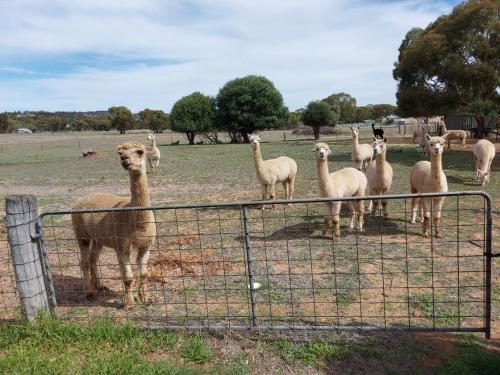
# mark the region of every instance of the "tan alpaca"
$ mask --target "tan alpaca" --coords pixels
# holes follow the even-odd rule
[[[147,162],[151,170],[151,172],[156,172],[158,175],[159,171],[159,166],[161,155],[160,151],[157,147],[155,138],[156,138],[154,133],[149,133],[147,137],[148,140],[151,141],[151,145],[146,147]]]
[[[451,142],[452,140],[456,140],[460,141],[461,148],[465,147],[467,137],[469,136],[470,138],[470,132],[462,130],[447,130],[444,120],[441,120],[440,125],[441,128],[443,132],[443,134],[446,134],[446,138],[449,150],[451,147]]]
[[[423,157],[427,156],[429,152],[428,147],[426,136],[428,135],[429,130],[429,126],[427,125],[423,125],[422,128],[421,135],[419,143],[420,151],[421,156]]]
[[[371,162],[367,169],[366,173],[369,195],[384,195],[389,193],[392,184],[393,172],[391,165],[386,161],[387,137],[382,140],[378,140],[374,138],[374,142],[372,146],[375,154],[375,160]],[[388,216],[387,207],[387,200],[378,200],[374,203],[371,199],[369,205],[368,210],[373,215],[377,212],[379,203],[381,203],[384,218]]]
[[[352,159],[355,167],[359,170],[365,171],[367,167],[371,162],[373,158],[373,151],[372,147],[368,144],[359,144],[359,130],[351,127],[352,137]]]
[[[444,148],[444,144],[446,141],[446,134],[442,137],[432,137],[427,134],[426,137],[430,154],[430,161],[418,161],[412,168],[410,172],[410,179],[411,193],[429,193],[448,192],[447,179],[442,168],[442,155]],[[411,223],[414,224],[416,220],[417,210],[420,206],[423,216],[423,237],[427,239],[430,222],[430,211],[432,207],[433,219],[436,239],[441,237],[439,225],[441,216],[441,211],[444,201],[444,197],[438,197],[436,198],[412,198],[412,214]]]
[[[84,289],[87,297],[92,297],[94,291],[104,289],[98,275],[97,264],[102,247],[105,246],[116,250],[122,278],[125,290],[123,299],[125,307],[133,306],[134,302],[132,291],[133,277],[130,260],[131,248],[138,250],[137,261],[139,268],[139,277],[138,294],[140,302],[146,302],[146,288],[147,266],[150,248],[155,241],[156,231],[154,216],[152,211],[122,211],[118,212],[90,213],[72,213],[72,220],[75,234],[81,255],[81,265],[84,281]],[[91,194],[79,199],[73,206],[73,210],[86,210],[131,207],[146,207],[151,205],[146,174],[146,161],[145,146],[139,143],[133,142],[117,146],[123,168],[129,172],[131,197],[124,197],[112,194],[100,193]]]
[[[268,193],[271,200],[275,200],[276,195],[275,190],[276,183],[282,183],[285,191],[286,199],[293,199],[295,177],[297,173],[297,165],[294,160],[286,156],[281,156],[275,159],[263,160],[261,155],[260,142],[262,133],[257,135],[252,135],[248,134],[248,137],[252,146],[255,166],[257,178],[261,186],[262,199],[266,200]]]
[[[475,164],[476,174],[475,179],[481,183],[483,187],[487,181],[489,183],[489,176],[492,162],[496,154],[495,145],[489,141],[485,139],[480,139],[473,147],[473,152]]]
[[[422,127],[413,131],[413,136],[412,143],[415,143],[416,141],[421,139],[424,132]]]
[[[364,196],[367,185],[367,180],[364,173],[354,168],[344,168],[335,172],[329,173],[328,162],[328,156],[331,152],[329,146],[324,143],[317,143],[314,150],[316,155],[318,179],[320,194],[322,198]],[[340,231],[339,226],[340,217],[341,201],[325,203],[325,216],[324,221],[323,236],[327,236],[330,227],[333,220],[334,234],[336,237],[340,237]],[[349,206],[351,211],[350,228],[354,228],[355,216],[358,218],[357,228],[362,231],[363,225],[364,205],[362,200],[355,203],[349,201]]]

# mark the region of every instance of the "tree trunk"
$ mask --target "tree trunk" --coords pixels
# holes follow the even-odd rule
[[[250,140],[249,139],[246,131],[242,131],[244,132],[241,132],[241,137],[243,138],[243,142],[246,143],[250,143]]]
[[[312,127],[315,140],[319,140],[320,136],[320,127]]]
[[[125,130],[126,132],[125,128],[120,128],[120,134],[125,134]]]
[[[186,135],[188,139],[189,145],[194,145],[195,133],[191,131],[187,131],[186,134]]]
[[[476,118],[477,132],[477,136],[479,139],[483,138],[484,134],[485,122],[485,117],[483,116],[477,116]]]

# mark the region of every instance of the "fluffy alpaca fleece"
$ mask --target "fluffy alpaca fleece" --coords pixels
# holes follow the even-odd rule
[[[426,138],[430,154],[430,161],[418,161],[410,171],[410,179],[411,193],[423,193],[444,192],[448,192],[447,179],[442,168],[442,155],[446,139],[445,135],[442,137],[430,137],[427,133]],[[440,225],[441,211],[444,201],[444,197],[439,197],[435,198],[412,198],[412,216],[411,223],[415,224],[417,211],[420,205],[423,216],[423,237],[427,238],[430,224],[430,220],[431,200],[432,200],[433,220],[436,238],[441,238],[439,223]]]
[[[489,141],[485,139],[480,139],[473,147],[473,152],[475,164],[476,174],[475,179],[479,182],[484,186],[486,182],[489,182],[489,176],[492,162],[496,154],[495,145]]]
[[[155,241],[156,229],[153,211],[128,211],[96,213],[72,213],[72,220],[73,226],[81,255],[81,268],[83,273],[85,294],[89,299],[98,290],[102,290],[103,286],[98,273],[97,265],[101,249],[105,246],[116,250],[119,265],[124,286],[124,307],[130,307],[135,303],[132,291],[133,277],[130,259],[131,252],[133,248],[138,250],[137,261],[139,268],[139,276],[138,295],[141,302],[147,302],[146,290],[147,264],[150,253],[150,248]],[[145,146],[139,143],[133,142],[118,146],[118,153],[120,157],[122,167],[129,172],[131,196],[125,197],[112,194],[98,193],[88,195],[77,200],[73,207],[74,210],[85,210],[132,207],[146,207],[151,206],[146,173],[146,161]]]
[[[420,151],[421,156],[424,157],[428,155],[429,151],[428,149],[427,138],[426,138],[428,134],[429,130],[429,126],[427,125],[423,125],[421,132],[421,135],[419,143]]]
[[[351,128],[352,136],[352,158],[355,168],[365,171],[367,167],[373,158],[373,151],[372,147],[368,144],[359,144],[359,129]]]
[[[328,162],[328,155],[332,153],[329,147],[326,143],[317,143],[314,150],[316,155],[318,179],[320,194],[322,198],[364,196],[367,184],[367,180],[364,173],[354,168],[344,168],[335,172],[329,173]],[[340,230],[339,228],[341,201],[325,203],[325,214],[324,221],[323,236],[327,236],[330,227],[333,220],[334,234],[336,237],[340,237]],[[357,228],[362,231],[363,225],[364,205],[362,200],[355,203],[350,201],[349,205],[351,211],[350,228],[353,229],[356,215],[358,219]]]
[[[453,140],[457,140],[459,141],[462,148],[465,147],[467,137],[470,137],[470,132],[462,130],[447,130],[444,120],[441,120],[440,125],[441,128],[444,134],[446,134],[446,141],[447,139],[448,149],[452,148],[451,147],[451,141]]]
[[[148,140],[152,142],[150,146],[146,146],[146,150],[147,158],[148,165],[152,172],[160,173],[159,172],[159,166],[161,155],[160,151],[157,147],[155,138],[156,138],[154,133],[149,133],[147,137]]]
[[[261,186],[262,198],[265,201],[269,192],[269,199],[274,200],[276,196],[275,189],[276,183],[282,183],[285,191],[286,199],[293,199],[294,185],[297,172],[297,164],[294,160],[286,156],[281,156],[274,159],[264,160],[263,161],[260,146],[260,144],[262,133],[257,135],[248,135],[253,151],[253,155],[257,178]]]
[[[381,195],[388,194],[392,185],[393,173],[391,165],[386,161],[387,137],[382,140],[378,140],[374,137],[374,142],[372,146],[375,154],[375,160],[371,162],[367,169],[366,173],[369,195]],[[387,207],[387,200],[384,199],[374,202],[370,199],[368,210],[373,216],[377,212],[378,206],[381,203],[384,218],[388,216]]]

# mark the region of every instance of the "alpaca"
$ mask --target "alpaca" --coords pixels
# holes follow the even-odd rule
[[[413,136],[412,143],[414,143],[418,140],[422,138],[423,134],[424,133],[422,128],[420,128],[413,131]]]
[[[160,150],[157,148],[156,143],[156,138],[154,133],[149,133],[147,137],[148,140],[151,141],[151,145],[146,147],[147,162],[152,172],[156,172],[158,175],[159,171],[159,166],[161,155]]]
[[[443,132],[443,134],[447,134],[446,140],[447,138],[448,149],[452,148],[451,147],[451,142],[452,140],[456,140],[460,141],[461,147],[465,147],[467,137],[469,136],[470,138],[470,132],[462,130],[447,130],[444,120],[441,120],[440,125],[441,128]]]
[[[373,158],[373,151],[372,147],[368,144],[359,144],[359,130],[351,127],[352,135],[352,158],[355,167],[359,170],[365,171],[367,167]]]
[[[268,193],[271,200],[275,200],[275,184],[281,182],[283,185],[285,191],[286,199],[293,199],[295,178],[297,173],[297,164],[294,160],[286,156],[280,156],[274,159],[264,160],[262,158],[260,144],[262,134],[254,135],[247,134],[253,149],[253,154],[257,178],[261,186],[262,195],[262,199],[266,200]]]
[[[410,179],[411,193],[435,193],[448,191],[447,180],[442,168],[442,155],[444,148],[444,144],[446,141],[446,134],[441,137],[438,136],[432,137],[426,134],[426,138],[430,155],[430,161],[418,161],[412,168],[410,172]],[[439,223],[440,225],[441,211],[444,201],[444,197],[437,197],[435,198],[412,198],[412,214],[411,223],[414,224],[416,220],[417,210],[420,203],[421,214],[423,214],[423,237],[427,239],[430,222],[430,210],[433,209],[433,220],[436,239],[441,237]]]
[[[103,290],[103,285],[98,275],[97,264],[101,249],[105,246],[116,250],[119,265],[124,286],[124,294],[123,301],[126,309],[135,303],[132,291],[133,277],[130,260],[130,256],[132,248],[138,249],[137,262],[139,266],[139,276],[138,295],[141,302],[147,302],[146,290],[147,264],[150,255],[149,251],[156,237],[156,229],[153,211],[128,211],[89,213],[72,213],[71,218],[81,256],[81,265],[84,281],[84,290],[87,298],[91,298],[96,290]],[[73,206],[73,210],[86,210],[150,206],[150,199],[147,180],[145,146],[136,142],[121,144],[117,149],[120,156],[122,167],[128,171],[130,179],[131,198],[124,197],[113,194],[101,193],[96,193],[80,198]]]
[[[324,198],[364,196],[367,185],[367,180],[364,173],[352,167],[342,169],[335,172],[329,173],[328,162],[328,155],[332,153],[329,147],[326,143],[317,143],[314,150],[316,155],[318,180],[320,193],[320,196]],[[334,235],[340,238],[340,231],[339,226],[340,217],[341,201],[325,203],[325,210],[324,225],[322,234],[325,238],[333,220]],[[362,231],[363,225],[364,205],[362,200],[349,202],[349,206],[351,211],[350,228],[354,228],[354,222],[357,215],[357,228]]]
[[[496,152],[494,144],[489,141],[485,139],[480,139],[473,147],[473,152],[475,164],[476,174],[475,179],[481,183],[483,187],[487,181],[489,183],[489,176],[492,162],[495,156]]]
[[[384,131],[381,127],[377,129],[375,127],[373,122],[372,124],[372,130],[374,137],[380,139],[384,139]]]
[[[428,149],[427,138],[426,138],[428,134],[429,130],[429,126],[427,125],[423,125],[422,128],[421,133],[421,137],[419,142],[420,152],[422,157],[424,157],[428,155],[429,151]]]
[[[366,174],[368,185],[368,190],[370,195],[379,195],[388,194],[392,184],[393,172],[391,165],[386,161],[387,137],[382,140],[378,140],[374,137],[373,147],[375,155],[375,160],[371,162],[367,169]],[[388,216],[387,207],[387,200],[378,200],[374,202],[370,199],[368,210],[373,216],[376,212],[380,203],[381,203],[384,218]]]

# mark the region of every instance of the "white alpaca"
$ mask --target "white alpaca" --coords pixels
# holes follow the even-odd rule
[[[470,137],[470,133],[469,131],[459,130],[447,130],[444,120],[441,120],[440,125],[441,128],[443,132],[443,134],[447,134],[446,141],[447,139],[448,149],[452,148],[451,147],[451,142],[452,140],[456,140],[460,141],[461,147],[465,147],[467,137]]]
[[[373,158],[373,151],[372,147],[368,144],[359,144],[359,129],[351,128],[352,134],[352,158],[354,165],[357,169],[365,171],[367,167]]]
[[[320,193],[320,196],[324,198],[364,196],[367,185],[367,180],[364,173],[354,168],[344,168],[335,172],[329,173],[328,162],[328,156],[331,152],[329,146],[324,143],[317,143],[314,150],[316,155],[318,180]],[[340,237],[340,231],[339,226],[340,217],[341,201],[325,203],[325,209],[324,226],[322,234],[326,236],[333,220],[334,234],[336,237]],[[356,215],[358,219],[357,228],[362,231],[363,225],[364,205],[362,200],[355,202],[350,201],[349,206],[351,211],[350,228],[353,229]]]
[[[378,140],[374,137],[373,149],[375,154],[375,160],[371,162],[367,169],[366,174],[368,185],[368,190],[370,195],[379,195],[388,194],[392,185],[393,173],[392,167],[386,160],[386,154],[387,136],[382,140]],[[370,201],[368,209],[373,216],[375,214],[380,203],[381,203],[384,218],[388,216],[387,207],[387,200],[379,200],[374,203],[371,199]]]
[[[427,143],[427,139],[426,137],[429,131],[429,126],[427,125],[423,125],[422,127],[420,139],[419,143],[420,151],[421,156],[423,157],[427,156],[429,152]]]
[[[446,134],[442,137],[431,137],[426,133],[427,144],[430,154],[430,161],[418,161],[410,171],[410,177],[411,193],[435,193],[448,191],[447,180],[442,168],[442,155],[446,138]],[[441,211],[444,201],[444,197],[437,197],[435,198],[412,198],[412,216],[411,223],[414,224],[416,220],[417,210],[420,206],[423,216],[423,237],[427,239],[430,223],[430,213],[431,207],[433,212],[433,220],[436,239],[441,237],[439,225],[441,216]]]
[[[473,147],[473,152],[475,164],[476,174],[475,179],[481,183],[483,187],[487,181],[489,183],[489,176],[492,162],[495,156],[496,152],[494,144],[489,141],[485,139],[480,139]]]
[[[248,137],[252,146],[255,166],[257,178],[261,186],[262,198],[265,201],[269,192],[269,199],[275,200],[276,195],[275,190],[276,183],[282,183],[285,191],[286,199],[293,199],[295,178],[297,173],[297,165],[294,160],[286,156],[281,156],[274,159],[264,160],[262,158],[260,146],[260,139],[262,133],[257,135],[252,135],[248,134]]]
[[[158,149],[156,145],[155,134],[153,133],[149,133],[147,137],[148,140],[152,142],[150,146],[146,146],[146,151],[147,161],[150,168],[152,172],[160,173],[159,172],[159,166],[161,155],[160,150]]]

